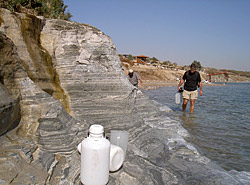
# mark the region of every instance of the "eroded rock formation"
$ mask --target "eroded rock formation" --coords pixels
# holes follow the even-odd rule
[[[129,131],[129,143],[125,162],[121,170],[110,174],[109,184],[227,184],[243,183],[241,179],[237,178],[237,174],[230,174],[199,154],[194,147],[182,138],[188,134],[179,123],[166,117],[165,113],[170,110],[151,101],[141,93],[137,93],[136,89],[130,84],[123,73],[117,52],[110,38],[99,30],[89,25],[59,20],[46,19],[23,14],[11,13],[4,9],[0,9],[0,69],[8,95],[1,92],[1,96],[7,97],[3,105],[15,101],[18,106],[21,117],[19,124],[15,123],[16,128],[6,129],[0,139],[0,184],[80,184],[80,156],[76,149],[77,144],[86,136],[89,125],[94,123],[103,125],[108,136],[111,129],[121,129]]]

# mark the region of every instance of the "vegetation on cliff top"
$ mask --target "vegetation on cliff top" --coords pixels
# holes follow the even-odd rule
[[[43,16],[47,18],[51,18],[69,20],[73,16],[68,12],[66,12],[67,5],[64,5],[64,4],[63,0],[5,0],[1,0],[0,3],[0,8],[5,8],[13,12],[26,13],[40,16],[39,15]]]

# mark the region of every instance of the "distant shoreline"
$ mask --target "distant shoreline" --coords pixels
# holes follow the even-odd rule
[[[150,90],[157,89],[163,87],[177,86],[176,87],[176,89],[179,82],[172,82],[160,81],[156,81],[146,80],[144,81],[143,82],[143,86],[139,86],[139,89],[146,90]],[[219,84],[212,83],[210,84],[202,83],[203,86],[224,86],[224,84],[223,83]],[[233,82],[228,82],[231,83],[235,83]],[[241,83],[243,82],[238,82]],[[236,83],[238,83],[237,81]],[[250,83],[249,81],[248,83]]]

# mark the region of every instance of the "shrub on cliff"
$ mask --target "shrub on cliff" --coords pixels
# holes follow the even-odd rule
[[[72,16],[69,12],[65,12],[67,7],[69,6],[65,5],[64,6],[63,0],[6,0],[0,2],[0,8],[5,8],[13,12],[25,13],[30,14],[37,15],[41,15],[45,17],[50,18],[60,19],[69,20]]]

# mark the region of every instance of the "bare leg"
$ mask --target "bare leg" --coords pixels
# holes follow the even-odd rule
[[[190,113],[193,113],[194,109],[195,101],[195,99],[191,99],[190,102]]]
[[[186,107],[189,100],[187,99],[183,99],[183,102],[182,107],[184,113],[186,111]]]

